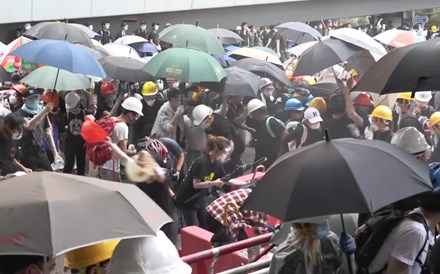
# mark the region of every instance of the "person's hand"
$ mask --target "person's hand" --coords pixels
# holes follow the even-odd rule
[[[180,172],[176,170],[172,169],[174,170],[171,170],[171,180],[175,182],[177,182],[179,180],[180,176]]]
[[[5,178],[5,176],[0,176],[0,181],[3,181]]]
[[[32,169],[24,167],[23,169],[23,173],[24,172],[28,174],[32,173],[34,171]]]
[[[107,144],[108,146],[112,146],[113,143],[110,137],[107,137],[103,142]]]
[[[342,250],[345,254],[350,255],[354,254],[356,250],[356,243],[354,239],[351,235],[349,235],[344,232],[341,233],[340,242],[340,246]]]
[[[130,144],[127,149],[128,149],[129,152],[136,153],[137,152],[135,146],[132,144]]]
[[[55,160],[63,160],[63,159],[57,151],[54,156]]]
[[[180,116],[184,114],[185,110],[184,106],[182,105],[183,106],[179,106],[176,111],[176,115]]]
[[[246,129],[249,133],[254,134],[256,133],[256,130],[253,128],[249,127]]]
[[[52,102],[47,103],[46,107],[45,105],[45,109],[47,112],[51,112],[53,110],[54,106],[54,102],[50,101]]]
[[[216,187],[222,187],[224,184],[224,182],[223,182],[219,179],[216,180],[211,182],[212,185]]]

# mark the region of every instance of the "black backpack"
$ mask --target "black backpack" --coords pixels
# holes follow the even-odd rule
[[[426,237],[425,242],[421,249],[418,253],[415,261],[419,264],[422,270],[422,273],[431,273],[427,272],[427,266],[420,259],[420,257],[423,252],[429,237],[429,229],[425,219],[421,214],[415,213],[405,214],[404,212],[395,210],[385,210],[374,215],[361,227],[357,230],[355,237],[357,248],[355,255],[355,260],[358,266],[358,273],[369,273],[367,270],[369,266],[379,251],[385,241],[394,228],[402,221],[407,218],[420,223],[423,224],[426,230]]]

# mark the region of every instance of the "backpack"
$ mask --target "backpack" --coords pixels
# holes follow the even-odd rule
[[[361,227],[357,230],[355,237],[357,248],[355,255],[355,260],[361,273],[369,273],[367,269],[379,251],[386,239],[396,226],[397,226],[406,218],[423,224],[426,230],[426,234],[427,234],[425,242],[421,249],[418,253],[415,261],[420,265],[422,272],[426,271],[426,267],[420,259],[420,257],[429,238],[429,230],[426,221],[422,215],[418,213],[405,214],[404,212],[395,210],[385,210],[373,216]],[[387,265],[385,265],[383,270],[386,269]]]
[[[270,121],[271,119],[275,119],[278,123],[284,127],[284,123],[280,120],[274,117],[271,116],[267,118],[265,123],[266,127],[267,130],[269,134],[272,138],[276,138],[277,137],[273,131],[270,126]]]
[[[103,142],[97,143],[88,143],[87,141],[85,145],[86,149],[86,158],[92,162],[95,168],[104,164],[108,161],[112,159],[113,151],[109,148],[107,144]],[[109,137],[111,137],[116,123],[123,122],[120,120],[114,119],[111,117],[103,117],[95,122],[102,127],[106,132]]]

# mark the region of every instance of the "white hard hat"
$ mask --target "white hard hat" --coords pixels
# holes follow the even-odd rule
[[[415,93],[415,100],[418,101],[422,102],[427,103],[432,99],[432,92],[430,91],[420,91]]]
[[[391,144],[395,145],[401,148],[411,154],[418,154],[426,151],[429,147],[423,134],[414,127],[406,127],[397,131],[392,137]]]
[[[148,237],[128,239],[121,240],[121,241],[115,249],[112,256],[108,269],[108,274],[129,274],[133,273],[140,274],[173,274],[177,273],[182,274],[190,274],[192,271],[191,267],[182,261],[179,256],[177,250],[173,244],[162,231],[159,231],[156,237]]]
[[[259,88],[260,90],[265,87],[273,83],[269,78],[262,78],[260,83]]]
[[[202,105],[198,105],[193,109],[192,114],[192,115],[194,122],[192,123],[197,126],[201,124],[207,117],[213,113],[213,109],[205,105],[201,104]]]
[[[65,100],[66,110],[69,111],[73,109],[77,106],[80,101],[81,97],[75,92],[70,92],[65,96]]]
[[[248,115],[257,110],[261,108],[267,106],[259,99],[253,99],[248,102],[247,107]]]
[[[288,122],[286,125],[286,130],[293,129],[293,130],[297,128],[301,123],[297,121],[290,121],[292,122]]]
[[[134,97],[127,97],[122,104],[122,107],[127,110],[135,112],[140,115],[143,116],[142,109],[143,108],[142,104],[140,100]]]

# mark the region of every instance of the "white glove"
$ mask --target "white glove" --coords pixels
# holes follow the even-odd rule
[[[277,54],[278,58],[281,58],[281,53],[278,52]]]
[[[179,115],[180,116],[184,114],[185,110],[184,106],[182,105],[183,106],[179,106],[176,111],[176,115]]]
[[[360,138],[363,136],[361,136],[359,128],[354,124],[349,124],[347,127],[350,132],[352,136],[352,137],[356,138]]]
[[[364,131],[364,138],[368,140],[373,140],[374,132],[372,128],[371,129],[371,125],[370,127],[366,127]]]
[[[134,144],[130,144],[128,147],[128,151],[131,152],[136,153],[137,152],[135,147]]]

